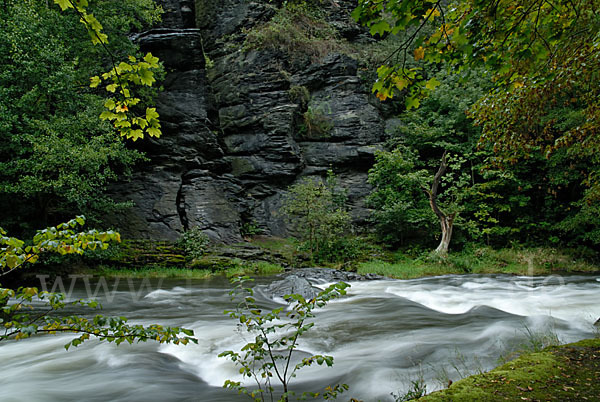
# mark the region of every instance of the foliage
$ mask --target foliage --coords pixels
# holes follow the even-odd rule
[[[353,13],[354,18],[369,27],[371,34],[397,34],[405,31],[409,33],[403,42],[395,51],[401,56],[398,64],[382,67],[379,72],[380,80],[374,89],[387,97],[408,87],[415,100],[425,91],[431,90],[436,86],[431,79],[427,80],[423,66],[406,70],[405,58],[409,51],[413,53],[416,61],[421,60],[425,63],[446,63],[456,71],[461,71],[481,67],[493,73],[496,86],[511,90],[521,87],[523,79],[530,78],[540,81],[552,81],[557,71],[579,57],[593,55],[599,24],[594,13],[594,0],[587,0],[575,4],[567,0],[550,3],[542,0],[527,1],[513,0],[502,0],[494,2],[483,2],[475,0],[442,2],[437,0],[416,1],[410,0],[387,0],[377,1],[361,0]],[[574,26],[578,28],[577,35],[573,35]]]
[[[392,393],[392,397],[394,397],[395,402],[405,402],[414,400],[422,397],[427,394],[427,388],[423,378],[419,378],[411,381],[411,388],[405,392],[396,394]]]
[[[304,86],[292,85],[288,91],[288,94],[290,101],[294,102],[299,104],[301,109],[306,109],[311,98],[310,92],[309,92],[308,88]]]
[[[283,306],[270,311],[264,311],[257,305],[253,290],[244,286],[249,277],[236,277],[231,280],[235,287],[230,293],[233,301],[239,299],[235,310],[225,311],[230,317],[238,321],[241,327],[254,336],[254,340],[243,346],[240,352],[228,351],[220,353],[218,357],[227,357],[240,366],[240,374],[255,381],[258,389],[249,389],[240,382],[229,380],[225,382],[224,387],[238,391],[256,401],[264,401],[267,396],[273,399],[275,388],[272,380],[278,382],[284,389],[279,401],[288,401],[291,396],[295,396],[295,392],[289,389],[290,382],[300,369],[315,364],[333,366],[333,356],[315,355],[303,358],[300,362],[294,365],[291,363],[293,354],[298,345],[299,338],[315,325],[309,320],[314,317],[313,309],[324,307],[328,301],[345,295],[349,285],[345,283],[333,284],[308,301],[298,293],[284,296],[290,307],[285,313]],[[324,399],[329,399],[349,388],[345,385],[338,385],[323,392]],[[305,392],[303,396],[319,397],[319,394]]]
[[[183,248],[187,256],[196,259],[200,258],[207,253],[208,249],[210,245],[210,239],[200,228],[196,226],[185,232],[182,236],[179,241],[179,246]]]
[[[308,4],[304,1],[290,1],[284,3],[282,7],[278,9],[273,18],[269,21],[248,31],[244,44],[244,49],[265,49],[283,52],[293,61],[305,61],[318,60],[340,47],[340,43],[337,39],[338,35],[335,29],[323,19],[318,5]]]
[[[481,130],[479,145],[490,156],[487,165],[495,171],[495,185],[502,186],[498,178],[507,170],[509,195],[494,191],[490,197],[481,191],[479,205],[483,205],[480,218],[488,224],[479,234],[487,236],[494,232],[506,237],[515,229],[523,236],[532,231],[534,236],[556,242],[566,235],[577,241],[597,244],[599,223],[595,216],[596,204],[600,197],[598,129],[600,125],[598,87],[588,83],[598,81],[600,57],[599,19],[596,14],[597,2],[593,0],[576,2],[561,0],[555,2],[510,0],[484,2],[475,0],[442,2],[438,1],[389,0],[377,1],[361,0],[354,14],[355,18],[370,27],[372,35],[400,35],[400,44],[378,71],[379,79],[372,88],[382,100],[397,94],[406,95],[406,108],[418,107],[425,97],[444,84],[437,75],[440,69],[459,75],[464,82],[468,82],[467,71],[483,71],[489,76],[491,87],[481,94],[469,112]],[[525,202],[534,214],[509,217],[507,213],[512,206],[522,211]],[[510,221],[502,229],[494,230],[496,214]],[[496,205],[491,208],[485,199]]]
[[[249,221],[243,222],[240,228],[240,232],[242,236],[252,236],[260,234],[264,231],[260,228],[255,220],[251,220],[253,221]]]
[[[401,195],[383,192],[380,185],[401,188],[403,178],[394,176],[410,169],[415,175],[418,170],[426,169],[432,173],[439,164],[439,156],[445,149],[460,158],[461,163],[454,163],[455,175],[447,178],[456,183],[461,183],[460,212],[456,222],[455,246],[475,241],[492,245],[507,246],[512,240],[533,244],[591,244],[600,223],[593,213],[593,205],[584,205],[584,190],[581,185],[582,173],[586,167],[580,162],[573,160],[564,149],[553,152],[548,158],[536,153],[517,164],[500,165],[491,146],[480,147],[477,143],[482,131],[464,114],[485,92],[490,85],[485,73],[475,70],[461,75],[437,74],[440,85],[430,96],[424,99],[419,109],[404,112],[399,118],[399,125],[391,132],[390,149],[400,148],[410,155],[414,166],[405,168],[390,155],[378,161],[379,173],[371,172],[374,180],[379,183],[373,196],[374,221],[382,238],[395,243],[430,241],[419,234],[428,233],[418,224],[413,231],[408,225],[399,226],[401,233],[394,235],[394,202]],[[417,196],[416,191],[409,202]],[[411,205],[416,211],[420,207]]]
[[[369,172],[369,183],[375,188],[367,200],[369,206],[373,209],[372,218],[382,239],[387,243],[395,243],[404,244],[406,236],[423,236],[434,231],[435,217],[425,198],[422,193],[421,184],[428,181],[431,175],[425,170],[416,168],[417,159],[415,154],[405,147],[388,152],[377,152],[376,157],[376,162]]]
[[[349,231],[351,218],[348,212],[344,209],[345,195],[336,190],[335,178],[331,171],[327,181],[315,178],[305,178],[288,189],[288,195],[284,202],[282,210],[291,222],[310,254],[313,260],[329,260],[333,257],[342,237]]]
[[[143,138],[144,134],[154,137],[159,137],[161,133],[160,129],[159,116],[155,108],[147,107],[144,115],[131,116],[132,108],[140,103],[141,99],[131,95],[131,85],[138,85],[151,86],[155,82],[154,71],[159,69],[158,58],[154,57],[151,53],[147,53],[140,62],[133,54],[128,56],[128,62],[122,61],[117,65],[114,56],[106,45],[108,44],[108,35],[103,32],[103,27],[93,14],[88,12],[88,0],[54,0],[60,7],[62,11],[73,10],[87,30],[93,45],[101,45],[110,56],[112,66],[111,70],[99,76],[91,77],[90,88],[97,88],[104,80],[111,83],[106,85],[106,90],[110,93],[117,93],[119,98],[108,98],[104,103],[105,111],[100,114],[100,119],[112,122],[122,136],[135,141],[139,138]]]
[[[110,57],[104,46],[117,58],[136,54],[137,49],[126,37],[126,33],[155,21],[158,17],[155,4],[149,0],[102,1],[94,3],[94,14],[103,19],[104,31],[111,36],[111,42],[94,46],[75,12],[61,13],[58,7],[40,0],[6,0],[0,8],[0,127],[0,201],[5,207],[2,213],[3,225],[20,230],[26,222],[34,226],[59,221],[76,213],[85,213],[91,221],[116,207],[126,207],[127,203],[115,205],[106,194],[106,186],[120,175],[127,174],[134,163],[143,157],[140,153],[128,148],[119,137],[119,133],[107,122],[98,122],[105,100],[102,93],[89,87],[90,77],[103,71],[102,62]]]
[[[317,107],[308,106],[307,110],[303,114],[303,122],[300,127],[299,134],[303,137],[310,139],[315,139],[327,137],[333,128],[333,125],[329,117],[326,116],[321,108]]]
[[[40,292],[35,287],[21,287],[16,290],[0,287],[0,332],[0,341],[10,339],[23,339],[37,334],[67,332],[75,333],[79,335],[64,347],[77,346],[92,336],[105,341],[116,343],[153,340],[163,343],[187,344],[189,342],[198,342],[193,337],[193,331],[187,329],[174,327],[165,327],[155,324],[145,327],[141,325],[129,325],[124,317],[104,317],[97,314],[92,320],[78,315],[62,316],[57,313],[69,306],[101,307],[96,301],[79,300],[66,303],[64,294],[45,292]],[[111,231],[103,232],[92,230],[77,233],[76,228],[85,224],[85,217],[79,216],[74,219],[57,226],[38,231],[29,246],[19,239],[7,236],[6,232],[0,227],[0,277],[14,270],[36,262],[41,254],[49,252],[61,254],[81,254],[87,249],[106,249],[110,242],[120,242],[119,234]]]
[[[93,229],[86,232],[75,232],[76,228],[85,224],[85,219],[82,215],[57,226],[38,231],[34,237],[31,245],[25,245],[25,241],[12,237],[8,237],[6,231],[0,227],[0,243],[2,247],[0,255],[0,277],[14,270],[22,267],[27,263],[35,263],[42,252],[51,251],[62,255],[71,254],[83,254],[86,249],[95,250],[96,248],[107,249],[110,241],[120,242],[120,234],[112,231],[100,232]]]

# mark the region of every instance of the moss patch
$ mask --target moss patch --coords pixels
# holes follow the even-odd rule
[[[453,384],[446,390],[435,392],[417,400],[422,401],[496,401],[505,400],[516,401],[520,400],[529,401],[568,401],[597,400],[600,393],[600,385],[597,381],[600,376],[600,339],[593,339],[566,345],[550,347],[540,352],[524,355],[487,373],[468,377]]]

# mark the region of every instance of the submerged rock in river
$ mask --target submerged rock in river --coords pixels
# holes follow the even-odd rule
[[[299,277],[308,279],[314,282],[320,283],[324,283],[346,281],[356,281],[373,280],[386,279],[382,276],[374,274],[361,275],[357,273],[327,268],[320,268],[316,267],[314,268],[304,268],[294,271],[293,274]]]
[[[274,281],[270,285],[266,286],[265,293],[272,298],[279,297],[294,293],[302,295],[306,299],[315,297],[321,290],[310,283],[324,283],[346,281],[356,281],[386,279],[381,276],[372,274],[362,275],[356,273],[343,271],[327,268],[303,268],[294,271],[290,274],[284,274],[286,275],[282,280]]]
[[[311,283],[306,278],[302,278],[296,275],[289,275],[282,280],[276,281],[267,286],[265,292],[271,297],[282,297],[293,293],[302,295],[306,299],[314,298],[319,293],[320,289],[313,287]]]

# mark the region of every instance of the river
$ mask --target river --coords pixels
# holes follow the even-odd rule
[[[436,277],[411,280],[381,280],[352,282],[347,296],[332,302],[316,313],[316,326],[301,339],[299,350],[309,353],[329,354],[335,358],[335,366],[302,369],[292,383],[292,388],[299,390],[317,390],[329,384],[346,383],[351,387],[339,400],[347,400],[352,397],[367,401],[394,400],[389,394],[400,392],[419,376],[425,379],[428,391],[438,388],[449,379],[497,366],[499,357],[531,341],[526,332],[556,334],[563,343],[595,336],[593,323],[600,315],[600,278],[593,276],[572,276],[545,278],[464,275]],[[228,360],[216,357],[220,352],[241,347],[245,343],[233,320],[223,314],[223,310],[231,307],[227,280],[219,278],[201,281],[111,279],[100,283],[95,279],[72,278],[65,288],[71,298],[84,298],[95,293],[103,305],[103,314],[126,316],[133,322],[183,326],[194,329],[199,345],[178,346],[147,343],[115,345],[90,341],[68,351],[62,347],[73,335],[41,336],[16,342],[10,341],[0,344],[2,371],[0,378],[0,401],[231,401],[248,399],[221,387],[226,379],[240,380],[237,368]],[[259,303],[267,307],[280,306],[257,291]],[[270,280],[261,278],[257,282],[257,286]]]

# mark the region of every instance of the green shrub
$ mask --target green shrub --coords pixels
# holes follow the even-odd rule
[[[252,236],[260,234],[264,231],[260,228],[255,220],[250,221],[242,223],[241,227],[240,228],[240,232],[242,236]]]
[[[298,130],[301,137],[305,137],[311,139],[328,137],[333,127],[331,119],[324,114],[323,110],[317,107],[313,107],[309,106],[306,112],[303,113],[303,122]]]
[[[194,259],[200,258],[207,253],[210,243],[210,238],[204,233],[203,233],[199,227],[193,227],[193,228],[185,232],[179,241],[179,246],[184,250],[186,255]]]
[[[289,193],[284,202],[282,210],[293,225],[302,242],[301,248],[309,252],[313,261],[321,261],[336,262],[340,256],[348,253],[344,251],[347,245],[343,240],[346,234],[350,232],[351,226],[351,217],[345,209],[346,195],[336,190],[335,178],[330,170],[328,179],[324,181],[319,178],[305,178],[288,189]]]
[[[294,102],[299,104],[302,109],[306,109],[311,98],[309,90],[304,86],[300,86],[294,85],[296,86],[291,86],[289,90],[288,89],[288,94],[290,101]]]
[[[244,44],[244,49],[276,50],[284,53],[290,57],[293,61],[306,59],[315,61],[321,59],[328,54],[339,49],[341,46],[336,30],[326,22],[320,14],[319,8],[310,5],[305,2],[286,2],[270,21],[248,31]]]
[[[310,396],[314,398],[320,396],[327,400],[332,399],[349,388],[344,384],[327,387],[323,393],[304,392],[300,394],[290,389],[290,382],[302,368],[318,365],[325,365],[329,367],[333,366],[333,356],[315,355],[295,360],[295,354],[300,338],[315,325],[310,320],[315,317],[313,310],[324,307],[330,300],[338,298],[346,294],[346,290],[350,285],[342,282],[331,285],[316,296],[308,300],[298,294],[287,295],[288,310],[281,306],[273,310],[265,309],[257,304],[252,288],[246,287],[250,277],[234,277],[231,281],[235,287],[230,293],[236,309],[224,311],[238,323],[240,330],[244,329],[251,335],[247,344],[238,351],[230,350],[222,352],[217,356],[231,359],[239,368],[239,372],[243,377],[254,380],[257,388],[250,388],[237,381],[225,380],[224,387],[248,396],[255,401],[274,400],[277,384],[282,387],[283,393],[278,401],[287,402],[293,397],[303,400]]]

